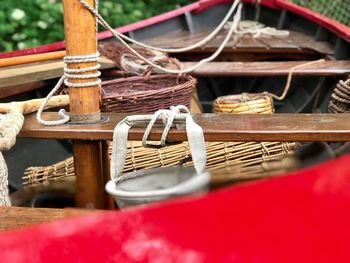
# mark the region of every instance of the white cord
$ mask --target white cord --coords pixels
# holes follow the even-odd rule
[[[72,83],[67,79],[88,79],[97,78],[102,74],[98,71],[95,73],[82,75],[84,73],[94,71],[100,69],[100,64],[89,67],[78,69],[71,69],[66,66],[69,64],[76,64],[90,62],[97,62],[99,57],[99,53],[89,55],[81,56],[68,56],[64,57],[64,62],[67,64],[64,68],[64,74],[59,80],[55,86],[46,97],[45,99],[38,109],[36,117],[38,122],[43,125],[48,126],[52,126],[59,125],[69,122],[70,118],[66,113],[64,109],[59,110],[58,114],[62,117],[61,119],[52,121],[42,120],[42,114],[47,104],[50,99],[60,87],[64,84],[69,87],[80,88],[95,86],[101,84],[101,80],[99,78],[97,81],[82,83]]]
[[[98,22],[111,32],[114,31],[116,35],[120,38],[145,48],[168,53],[179,53],[184,52],[195,49],[195,48],[200,47],[212,40],[225,25],[234,12],[237,6],[240,2],[240,0],[235,0],[232,5],[230,9],[224,18],[221,22],[208,36],[196,43],[186,47],[178,48],[172,48],[168,49],[157,47],[151,46],[130,38],[118,32],[111,27],[103,18],[98,12],[97,10],[90,6],[87,2],[83,0],[79,0],[81,4],[93,14],[97,18]]]
[[[281,37],[285,37],[289,36],[289,31],[285,30],[276,30],[278,29],[272,27],[268,27],[261,23],[257,21],[245,20],[239,22],[237,28],[234,33],[239,35],[250,34],[255,38],[256,38],[262,35],[271,36]],[[229,28],[231,27],[230,22],[228,22],[225,27]]]
[[[151,66],[163,72],[173,74],[182,74],[191,72],[199,67],[204,64],[214,60],[221,52],[224,48],[230,39],[239,22],[240,15],[242,7],[242,5],[239,0],[236,0],[235,3],[238,2],[238,9],[236,14],[233,18],[232,26],[221,44],[216,51],[212,55],[207,58],[203,59],[193,66],[189,68],[177,70],[167,69],[156,64],[146,58],[140,54],[125,42],[119,35],[119,33],[114,30],[94,9],[83,0],[77,0],[94,15],[98,17],[100,23],[107,29],[132,53],[140,59],[144,61]]]
[[[165,125],[161,138],[160,142],[160,146],[165,146],[167,136],[169,132],[171,127],[173,126],[173,122],[176,116],[182,112],[189,114],[190,112],[186,106],[182,105],[176,105],[178,106],[173,106],[169,109],[171,110],[161,109],[155,112],[150,121],[145,131],[142,141],[143,146],[148,147],[147,140],[152,129],[156,121],[160,118],[162,119],[164,125]]]

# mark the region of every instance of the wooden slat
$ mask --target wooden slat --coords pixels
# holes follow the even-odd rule
[[[300,47],[300,46],[288,40],[290,39],[283,37],[273,37],[261,36],[257,38],[255,38],[259,41],[269,47],[269,49],[274,49],[272,48],[281,49],[299,49]]]
[[[269,49],[269,47],[263,43],[257,40],[259,39],[255,38],[254,38],[249,35],[244,35],[240,37],[239,36],[236,46],[237,49],[250,49],[265,50],[265,51]]]
[[[190,74],[196,76],[266,76],[287,75],[294,66],[301,65],[308,62],[306,61],[285,61],[281,62],[213,62],[207,63],[201,66]],[[294,70],[292,75],[309,76],[316,76],[339,75],[345,75],[350,74],[350,61],[335,61],[326,61],[317,63]],[[183,62],[185,69],[197,64],[193,62]]]
[[[0,70],[0,90],[2,93],[1,88],[6,87],[23,84],[36,82],[39,81],[57,78],[62,76],[64,64],[60,59],[59,61],[50,61],[34,63],[2,68]],[[104,69],[111,68],[115,67],[113,63],[109,59],[105,58],[100,59],[101,68]]]
[[[37,224],[49,222],[65,218],[91,213],[92,212],[87,210],[69,209],[59,209],[35,208],[7,207],[0,207],[0,231],[1,231],[25,227]]]
[[[300,32],[290,31],[290,34],[288,38],[284,38],[284,40],[294,44],[298,46],[302,49],[308,49],[319,52],[319,53],[324,54],[333,54],[334,52],[334,48],[331,44],[324,41],[316,41],[313,37]]]
[[[206,141],[350,141],[350,114],[294,114],[250,115],[210,114],[194,114],[194,119],[204,130]],[[43,126],[36,121],[34,114],[27,117],[20,135],[21,137],[42,138],[70,139],[89,140],[111,140],[115,125],[128,115],[125,114],[108,114],[109,122],[91,125],[65,125],[53,127]],[[167,139],[174,141],[181,141],[186,140],[186,135],[184,129],[172,129]],[[141,140],[144,132],[144,128],[131,128],[129,135],[129,140]],[[150,135],[150,140],[158,140],[162,134],[162,129],[156,127]],[[44,119],[53,119],[57,118],[57,113],[44,113]]]
[[[334,48],[328,43],[320,41],[315,41],[314,37],[298,32],[290,31],[290,35],[287,37],[271,37],[261,36],[257,38],[254,38],[250,35],[238,36],[234,35],[225,48],[223,52],[241,52],[245,51],[254,52],[258,52],[274,53],[278,52],[301,53],[313,53],[317,52],[323,54],[331,54],[334,52]],[[207,30],[193,34],[189,32],[172,32],[166,35],[143,41],[148,44],[164,48],[180,48],[197,42],[207,36],[212,30]],[[210,52],[215,50],[219,46],[228,30],[223,30],[212,40],[202,48],[197,48],[188,52]]]

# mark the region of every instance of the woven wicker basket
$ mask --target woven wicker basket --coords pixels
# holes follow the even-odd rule
[[[196,84],[196,80],[190,76],[186,76],[178,77],[177,75],[151,75],[147,77],[143,76],[137,76],[126,78],[121,78],[102,82],[102,110],[108,112],[139,113],[153,113],[159,109],[181,104],[190,107],[192,92]]]
[[[107,75],[124,75],[128,76],[133,75],[145,75],[146,73],[150,73],[161,74],[161,71],[150,66],[144,61],[140,59],[133,53],[127,48],[123,45],[117,42],[107,42],[99,44],[99,49],[100,53],[113,61],[118,69],[110,70],[108,71]],[[152,50],[148,50],[141,47],[133,46],[134,49],[140,54],[157,65],[164,67],[178,69],[182,67],[181,63],[175,58],[171,58],[168,54],[161,52]]]
[[[219,97],[213,102],[213,111],[216,113],[223,113],[242,114],[253,113],[266,114],[270,114],[274,112],[273,102],[272,98],[268,94],[262,93],[254,93],[250,94],[245,93],[237,95],[231,95]]]

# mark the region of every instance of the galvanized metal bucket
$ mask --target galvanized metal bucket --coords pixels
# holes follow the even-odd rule
[[[113,179],[106,184],[106,191],[113,196],[118,206],[123,208],[135,205],[145,204],[170,198],[172,197],[206,192],[210,179],[210,175],[205,171],[206,161],[206,155],[204,138],[202,129],[193,120],[187,109],[183,105],[169,111],[161,110],[165,115],[155,113],[155,115],[130,116],[118,124],[115,129],[112,147],[111,166],[111,178]],[[193,161],[194,167],[165,167],[136,171],[122,176],[122,172],[124,167],[127,145],[128,129],[137,123],[151,120],[148,128],[152,126],[161,115],[163,119],[170,116],[171,122],[185,122],[186,126],[186,131]],[[145,129],[149,131],[144,137],[144,143],[147,147],[147,139],[150,129]],[[179,111],[184,109],[187,111],[184,115]],[[167,133],[170,129],[163,129]],[[165,139],[167,134],[161,138]]]

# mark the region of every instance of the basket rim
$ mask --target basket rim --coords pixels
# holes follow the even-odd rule
[[[150,96],[153,94],[159,94],[160,92],[165,93],[174,92],[180,89],[186,89],[190,88],[193,89],[197,82],[195,78],[189,75],[179,77],[181,78],[183,78],[184,82],[167,87],[163,87],[156,89],[152,88],[145,90],[141,90],[128,93],[118,92],[118,88],[112,93],[108,94],[107,89],[112,89],[112,87],[104,88],[104,85],[109,84],[116,85],[128,82],[132,85],[134,83],[141,83],[141,81],[149,80],[166,79],[172,78],[175,79],[179,76],[175,75],[168,74],[166,75],[152,75],[148,77],[134,76],[125,78],[121,78],[115,79],[110,81],[102,82],[101,87],[101,96],[103,100],[111,99],[115,99],[119,97],[125,99],[137,96],[139,100],[144,96]]]
[[[237,101],[241,99],[243,97],[241,96],[246,96],[248,98],[252,100],[259,99],[266,99],[271,97],[267,94],[263,93],[241,93],[239,94],[235,94],[220,96],[215,99],[214,103],[219,102],[231,101],[235,100]]]

